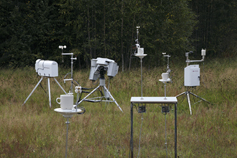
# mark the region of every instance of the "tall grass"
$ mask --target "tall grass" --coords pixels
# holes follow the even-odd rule
[[[27,67],[23,69],[5,70],[7,69],[0,70],[0,140],[0,157],[64,157],[65,153],[66,129],[65,118],[52,110],[60,106],[54,100],[64,92],[58,86],[55,81],[51,79],[52,108],[49,107],[47,89],[47,79],[43,80],[41,85],[35,91],[23,107],[23,102],[40,79],[35,72],[33,68]],[[223,60],[208,61],[204,66],[200,63],[201,71],[201,86],[191,91],[212,103],[200,102],[196,97],[191,97],[193,115],[189,114],[188,104],[185,96],[179,96],[178,101],[178,157],[201,157],[205,158],[214,157],[237,157],[236,146],[237,148],[237,107],[236,103],[237,93],[237,86],[236,82],[237,74],[237,66],[236,59],[227,59]],[[130,98],[133,96],[140,96],[140,69],[138,68],[130,71],[120,72],[111,80],[109,88],[111,93],[122,108],[124,113],[121,112],[114,103],[107,104],[103,103],[92,103],[84,102],[80,105],[86,108],[86,113],[82,115],[75,115],[70,120],[68,139],[68,157],[87,157],[91,158],[98,157],[129,157],[130,127]],[[161,113],[161,109],[160,105],[147,105],[147,112],[143,114],[144,119],[142,128],[141,139],[140,157],[166,157],[165,142],[165,116]],[[165,66],[151,69],[143,68],[143,96],[164,96],[164,85],[159,81],[161,73],[165,71]],[[167,96],[175,96],[186,90],[183,84],[183,70],[184,66],[171,65],[173,82],[167,85]],[[167,115],[168,156],[173,158],[174,152],[174,117],[172,109]],[[138,151],[141,116],[135,109],[134,116],[134,151],[135,157]],[[86,70],[74,71],[74,78],[84,87],[92,88],[96,86],[88,80],[89,72]],[[69,69],[60,69],[58,80],[67,92],[70,86],[70,82],[63,84],[62,79]]]

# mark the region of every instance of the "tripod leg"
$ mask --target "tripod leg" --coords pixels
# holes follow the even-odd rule
[[[191,105],[189,93],[191,92],[187,92],[187,98],[189,106],[190,114],[191,116],[192,114]]]
[[[27,98],[22,105],[24,105],[33,93],[38,86],[41,82],[43,79],[43,77],[41,77],[41,78],[37,84]]]
[[[191,92],[189,93],[196,97],[202,100],[211,104],[211,103],[204,99],[195,94]]]
[[[67,93],[66,92],[56,79],[55,77],[54,79],[59,86],[63,91],[66,95]]]
[[[113,100],[119,109],[123,112],[123,111],[116,101],[108,90],[105,86],[103,86],[105,90],[106,90],[109,95]]]
[[[48,86],[49,100],[49,105],[51,109],[51,97],[50,84],[50,78],[48,78]]]
[[[93,93],[100,87],[100,85],[97,87],[92,91],[84,98],[76,105],[78,105],[87,98]]]
[[[182,93],[176,96],[177,97],[178,97],[186,93],[187,92],[182,92]]]

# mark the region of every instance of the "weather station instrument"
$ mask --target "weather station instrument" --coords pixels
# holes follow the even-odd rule
[[[58,108],[54,109],[54,111],[60,114],[65,118],[67,119],[66,124],[66,143],[65,154],[65,158],[67,157],[68,140],[68,128],[70,123],[69,120],[73,115],[78,114],[83,114],[85,113],[85,109],[81,108],[75,108],[77,109],[73,108],[76,106],[73,103],[74,97],[72,93],[67,93],[69,94],[65,94],[59,95],[61,96],[56,99],[56,101],[59,105],[60,103],[60,108]]]
[[[63,50],[64,49],[66,48],[66,45],[62,46],[61,44],[59,47],[59,49],[62,49],[62,55],[61,53],[62,57],[62,62],[64,62],[63,56],[72,56],[70,57],[71,63],[71,72],[67,73],[64,77],[64,83],[67,81],[71,81],[71,86],[69,92],[69,93],[73,93],[73,86],[74,82],[73,75],[73,63],[76,59],[77,61],[77,58],[73,57],[73,53],[64,53]],[[70,73],[71,77],[71,78],[66,79],[68,78],[66,78]]]
[[[118,72],[118,69],[119,67],[115,61],[107,58],[101,58],[99,57],[95,59],[91,59],[91,67],[90,71],[89,80],[94,81],[96,81],[99,77],[99,85],[94,89],[87,95],[81,100],[78,100],[76,106],[80,104],[84,101],[94,102],[102,102],[100,101],[109,102],[114,102],[121,111],[123,112],[123,111],[106,86],[105,81],[105,75],[107,71],[107,75],[109,78],[113,78]],[[101,87],[103,90],[104,94],[102,96],[91,98],[87,98],[91,95],[97,90]]]
[[[169,67],[169,58],[172,56],[165,54],[167,53],[162,53],[165,58],[166,56],[167,60],[167,71],[161,75],[162,77],[163,78],[158,80],[164,84],[164,97],[165,101],[167,99],[166,94],[166,83],[172,82],[171,79],[170,75],[171,69]],[[166,153],[166,157],[168,157],[168,150],[167,135],[167,123],[166,114],[169,113],[170,109],[169,104],[167,105],[168,104],[163,104],[162,107],[162,112],[165,116],[165,141]],[[176,99],[177,101],[177,99],[173,97],[172,99]],[[170,96],[169,98],[171,98]],[[176,139],[175,141],[177,141]]]
[[[37,84],[27,98],[24,102],[23,105],[25,104],[30,97],[41,82],[44,79],[42,78],[47,78],[48,82],[48,87],[49,101],[49,105],[51,108],[51,100],[50,83],[50,78],[53,78],[61,89],[62,89],[65,94],[66,94],[66,92],[63,88],[59,83],[55,77],[59,76],[58,75],[58,63],[54,61],[49,60],[45,60],[37,59],[35,63],[35,69],[38,75],[42,77],[41,78]]]
[[[135,56],[140,58],[141,74],[141,97],[143,97],[143,86],[142,81],[143,80],[142,73],[142,59],[146,56],[148,55],[146,54],[144,54],[144,48],[141,48],[139,42],[139,32],[140,26],[136,26],[137,37],[136,41],[135,39],[136,45],[135,43],[136,47]],[[146,107],[143,105],[142,105],[138,107],[139,111],[137,112],[142,113],[146,112]]]
[[[163,104],[161,105],[170,104],[174,104],[175,106],[174,111],[175,117],[175,121],[174,140],[174,148],[175,158],[177,158],[177,98],[175,97],[166,97],[166,89],[165,92],[165,96],[159,97],[143,97],[142,77],[142,59],[148,54],[144,54],[144,49],[142,48],[141,50],[138,40],[139,26],[136,26],[137,32],[136,47],[137,49],[135,55],[136,56],[140,58],[141,68],[141,96],[139,97],[131,97],[130,102],[131,103],[130,110],[131,122],[130,149],[130,157],[132,158],[134,157],[133,144],[133,109],[134,105],[136,108],[136,104],[138,104],[138,113],[141,113],[141,125],[139,139],[139,147],[137,157],[139,157],[140,151],[140,144],[142,127],[143,119],[143,113],[147,112],[146,111],[146,105],[151,104]],[[162,75],[162,79],[159,80],[164,83],[170,82],[169,74],[167,73],[163,73]],[[162,113],[166,115],[169,111],[169,107],[167,106],[162,106]],[[166,150],[167,148],[167,137],[166,135],[166,140],[165,145],[166,143]],[[166,130],[166,123],[165,125],[165,132]],[[167,55],[168,59],[170,56],[168,57]]]
[[[64,53],[63,50],[67,47],[64,45],[65,46],[60,45],[58,49],[62,49],[62,63],[63,61],[64,63],[63,56],[72,56],[70,57],[71,63],[71,71],[65,75],[63,80],[65,84],[66,81],[71,81],[71,85],[70,88],[69,93],[60,95],[56,100],[57,103],[60,104],[60,108],[58,108],[54,109],[54,111],[60,114],[65,118],[67,119],[66,124],[66,143],[65,154],[65,158],[67,157],[68,139],[68,132],[69,124],[70,124],[69,120],[73,115],[78,114],[83,114],[85,113],[85,109],[82,107],[77,107],[77,105],[74,105],[74,100],[73,89],[74,81],[78,84],[77,85],[75,88],[75,92],[77,93],[77,97],[78,99],[78,94],[83,92],[80,90],[84,89],[79,85],[80,84],[73,79],[73,62],[78,59],[73,57],[73,53]],[[71,77],[72,78],[66,78],[70,73]]]
[[[172,84],[171,74],[170,76],[171,70],[169,64],[169,58],[172,56],[165,53],[167,52],[164,52],[162,53],[163,57],[167,58],[167,64],[166,73],[168,73],[168,82],[171,82]]]
[[[167,70],[164,74],[163,72],[161,76],[163,76],[161,77],[163,78],[158,80],[164,84],[164,95],[166,99],[166,83],[172,82],[171,79],[170,75],[171,69],[169,67],[169,58],[172,56],[165,54],[167,53],[162,53],[164,57],[167,57]]]
[[[190,98],[190,94],[206,102],[211,103],[206,100],[195,94],[189,91],[189,88],[192,87],[200,86],[200,69],[198,64],[193,65],[189,65],[190,63],[203,62],[206,55],[206,49],[202,49],[201,52],[202,59],[200,60],[190,60],[189,58],[189,54],[193,53],[193,51],[190,51],[185,53],[187,66],[184,69],[184,86],[186,87],[186,91],[180,94],[175,97],[178,97],[185,94],[187,96],[188,106],[189,104],[190,115],[192,115],[192,112]]]

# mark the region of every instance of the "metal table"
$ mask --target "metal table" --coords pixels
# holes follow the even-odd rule
[[[131,101],[130,99],[131,105],[131,131],[130,146],[130,150],[131,158],[133,158],[133,108],[134,104],[140,103],[143,104],[174,104],[175,106],[174,115],[175,113],[175,131],[174,135],[175,147],[174,146],[175,154],[175,158],[177,158],[177,98],[175,97],[131,97]]]

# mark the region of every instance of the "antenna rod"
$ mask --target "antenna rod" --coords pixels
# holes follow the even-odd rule
[[[141,27],[137,26],[137,45],[139,43],[138,40],[139,28]]]
[[[143,93],[142,80],[142,58],[140,58],[141,68],[141,97],[143,97]]]
[[[136,44],[137,53],[134,55],[140,58],[141,72],[141,97],[143,97],[143,93],[142,80],[142,58],[143,58],[148,54],[144,54],[144,48],[140,48],[140,45],[138,39],[139,30],[140,26],[136,26],[137,32],[137,39],[135,40]]]

